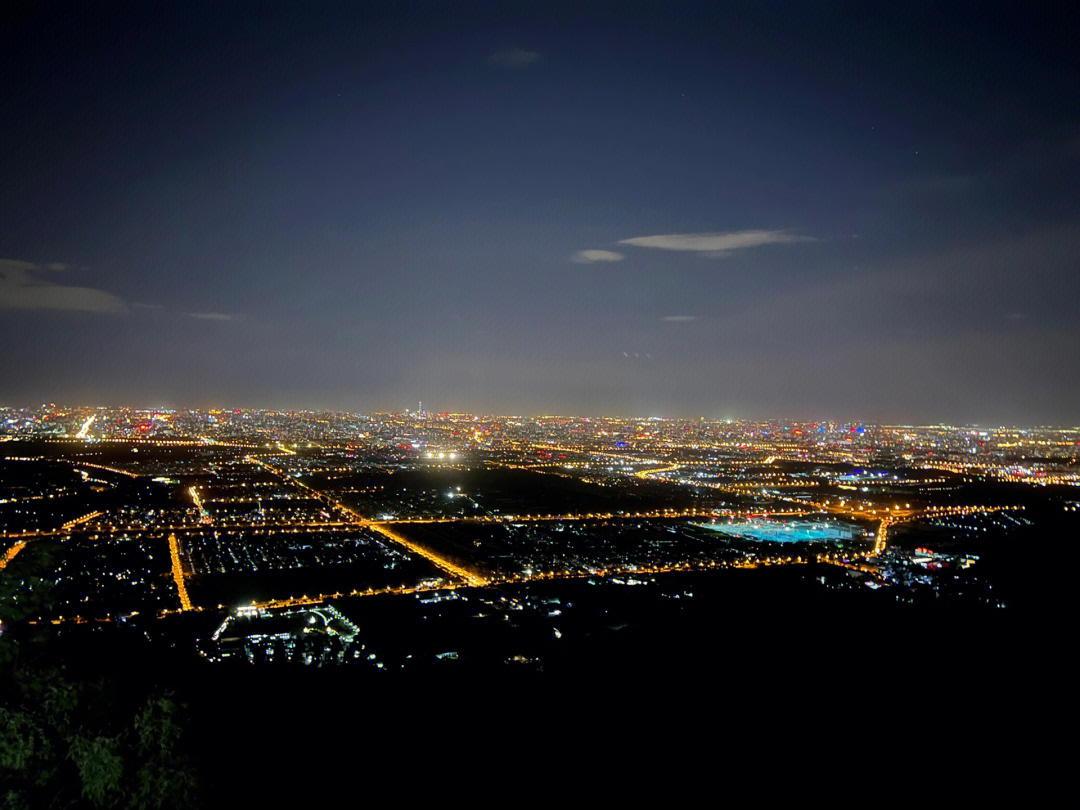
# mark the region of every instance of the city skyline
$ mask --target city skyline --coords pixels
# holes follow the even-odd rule
[[[228,404],[202,407],[198,406],[150,404],[80,404],[49,402],[26,406],[0,405],[0,413],[18,413],[47,410],[67,414],[93,411],[124,412],[153,415],[188,413],[228,414],[327,415],[373,419],[385,417],[406,417],[433,421],[448,418],[494,419],[565,420],[633,422],[701,422],[709,424],[772,425],[870,426],[889,428],[933,428],[1019,430],[1050,430],[1073,431],[1080,429],[1080,425],[1069,423],[1045,423],[909,422],[889,422],[867,419],[844,419],[821,415],[811,418],[795,418],[781,415],[675,416],[641,413],[588,413],[582,414],[547,412],[523,413],[506,413],[419,409],[406,406],[398,409],[362,411],[318,408],[267,408],[239,406]]]
[[[1080,80],[1064,25],[1006,8],[849,11],[842,8],[677,5],[663,14],[650,4],[525,6],[478,4],[459,9],[415,5],[311,10],[87,11],[23,8],[3,35],[9,63],[0,180],[0,319],[4,405],[29,406],[51,401],[178,407],[239,406],[377,412],[438,400],[440,412],[820,419],[905,424],[1075,424],[1080,408],[1080,280]]]

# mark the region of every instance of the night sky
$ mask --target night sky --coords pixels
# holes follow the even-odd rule
[[[1022,4],[895,8],[871,14],[859,4],[591,4],[359,3],[161,9],[149,2],[111,13],[34,2],[7,14],[2,30],[0,171],[0,405],[238,406],[390,411],[416,408],[484,413],[799,418],[913,423],[1080,424],[1080,73],[1068,18],[1027,17]]]

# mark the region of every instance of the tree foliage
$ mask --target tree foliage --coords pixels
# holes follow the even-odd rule
[[[19,556],[0,575],[0,703],[0,806],[7,808],[191,808],[195,803],[195,778],[182,749],[182,709],[169,694],[152,694],[143,701],[121,693],[116,684],[104,679],[91,683],[68,679],[60,669],[37,663],[50,642],[47,625],[32,625],[29,620],[48,609],[49,583],[41,570],[43,559]]]

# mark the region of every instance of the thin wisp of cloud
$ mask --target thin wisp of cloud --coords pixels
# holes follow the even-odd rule
[[[510,49],[501,50],[490,55],[487,59],[488,64],[505,69],[520,69],[530,66],[539,60],[540,54],[535,51],[530,51],[515,47]]]
[[[41,279],[40,273],[50,271],[56,272],[70,269],[70,266],[55,263],[41,267],[29,262],[14,260],[0,260],[0,309],[75,311],[115,314],[127,312],[129,308],[127,302],[111,293],[88,287],[58,284]]]
[[[615,262],[623,260],[624,255],[620,253],[612,251],[596,249],[580,250],[573,255],[571,259],[574,263],[585,264],[600,262]]]
[[[618,244],[657,249],[697,253],[717,257],[725,255],[731,251],[767,245],[818,241],[812,237],[796,235],[784,230],[750,230],[724,233],[700,233],[656,235],[636,237],[622,240]]]

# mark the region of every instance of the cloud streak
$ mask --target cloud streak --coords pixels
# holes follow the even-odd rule
[[[0,309],[75,311],[115,314],[127,312],[129,308],[124,300],[108,292],[88,287],[58,284],[42,280],[39,275],[43,271],[60,271],[69,269],[68,265],[52,264],[43,267],[27,262],[15,260],[0,260]]]
[[[673,315],[671,316],[666,316],[661,318],[662,321],[669,322],[691,322],[696,320],[698,316],[686,315]]]
[[[577,251],[570,260],[580,264],[586,264],[600,262],[615,262],[623,260],[624,255],[620,253],[612,251],[595,249]]]
[[[521,69],[530,66],[539,60],[540,54],[534,51],[529,51],[519,48],[513,48],[496,52],[487,57],[487,64],[506,69]]]
[[[818,241],[812,237],[801,236],[782,230],[749,230],[723,233],[705,233],[673,234],[644,236],[621,240],[619,244],[656,249],[698,253],[715,257],[722,257],[733,251],[773,244],[779,244]]]
[[[239,316],[233,314],[212,312],[202,312],[198,313],[187,313],[190,318],[201,320],[217,321],[222,322],[234,320]]]

